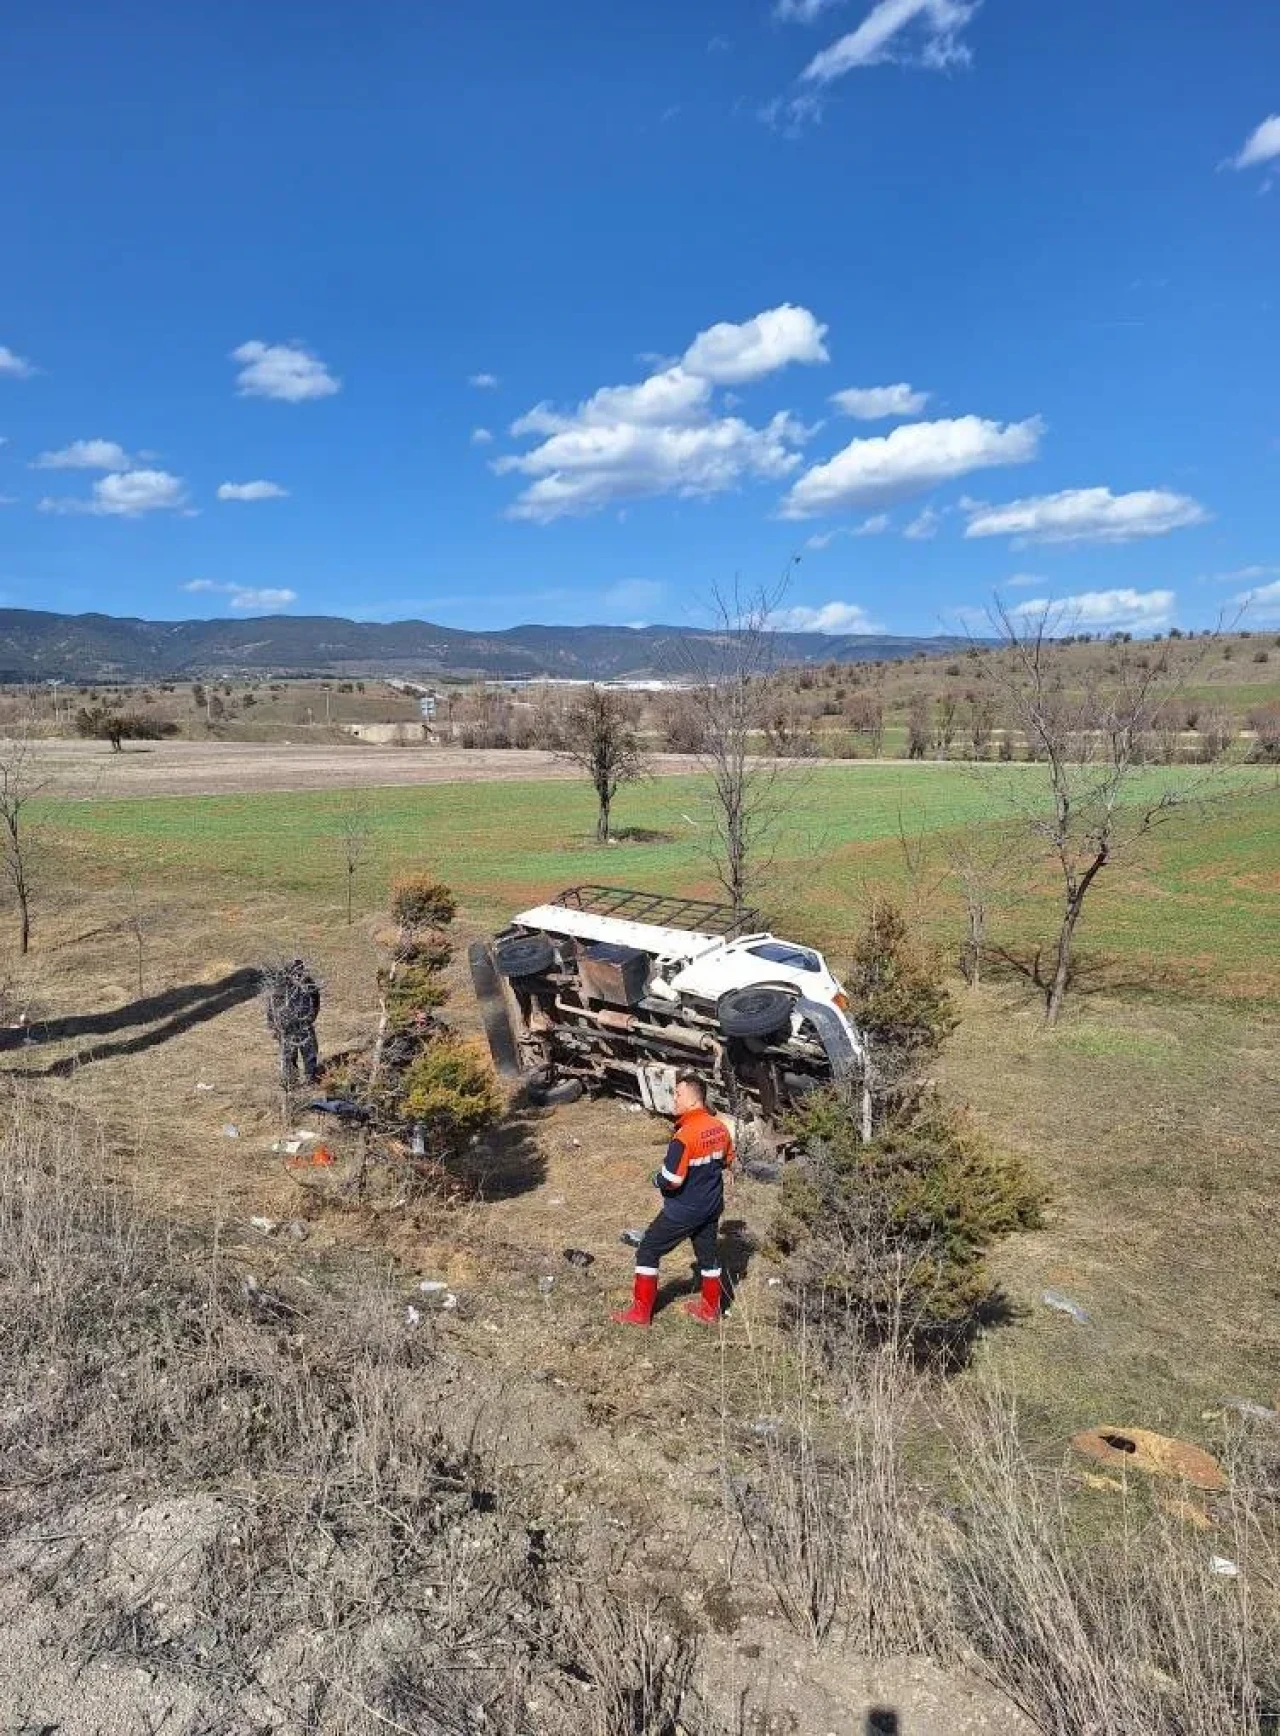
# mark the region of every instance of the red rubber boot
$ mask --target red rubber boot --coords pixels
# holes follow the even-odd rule
[[[697,1301],[688,1301],[683,1306],[686,1314],[703,1324],[714,1324],[721,1318],[721,1280],[720,1271],[713,1273],[702,1273],[701,1278],[701,1295]]]
[[[644,1327],[650,1326],[657,1296],[658,1284],[658,1271],[644,1271],[637,1269],[634,1277],[633,1302],[630,1309],[612,1314],[613,1323]]]

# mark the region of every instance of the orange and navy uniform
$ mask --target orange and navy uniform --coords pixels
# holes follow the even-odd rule
[[[664,1199],[664,1215],[692,1228],[720,1217],[724,1203],[723,1173],[733,1166],[735,1154],[729,1128],[703,1106],[680,1115],[661,1170],[655,1175],[655,1182]]]

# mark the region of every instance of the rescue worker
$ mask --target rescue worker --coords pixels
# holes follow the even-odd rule
[[[295,959],[273,974],[268,988],[266,1014],[268,1025],[279,1045],[281,1078],[286,1091],[296,1086],[299,1064],[307,1084],[315,1084],[320,1070],[316,1024],[320,1008],[320,990],[316,980],[302,959]]]
[[[721,1318],[721,1268],[718,1253],[718,1228],[724,1205],[724,1178],[734,1163],[734,1148],[728,1127],[707,1110],[704,1084],[695,1074],[680,1074],[675,1089],[676,1124],[663,1167],[655,1174],[654,1183],[663,1197],[663,1207],[644,1234],[636,1254],[632,1308],[612,1315],[614,1323],[648,1327],[657,1298],[659,1260],[686,1239],[691,1240],[701,1278],[701,1297],[684,1305],[685,1312],[702,1323],[712,1324]]]

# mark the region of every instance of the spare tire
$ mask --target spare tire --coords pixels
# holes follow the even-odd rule
[[[731,990],[720,999],[717,1009],[718,1024],[724,1036],[742,1038],[768,1038],[789,1027],[795,1003],[793,996],[776,987],[762,986]]]
[[[515,935],[498,943],[494,950],[494,961],[499,972],[509,980],[540,975],[551,969],[555,962],[555,950],[549,938],[543,934]]]

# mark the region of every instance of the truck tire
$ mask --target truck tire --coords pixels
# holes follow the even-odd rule
[[[507,979],[516,979],[540,975],[551,969],[555,962],[555,950],[549,938],[542,934],[515,935],[498,943],[493,954],[497,969]]]
[[[526,1097],[531,1104],[538,1107],[558,1106],[576,1102],[584,1095],[585,1088],[582,1081],[575,1077],[552,1078],[546,1070],[541,1070],[530,1078],[526,1086]]]
[[[718,1003],[717,1016],[721,1031],[726,1037],[747,1038],[768,1038],[789,1027],[794,1004],[794,998],[783,990],[768,986],[738,988],[725,994]]]
[[[498,1074],[505,1079],[514,1080],[520,1076],[520,1063],[502,982],[488,948],[483,942],[476,941],[468,948],[468,958],[473,984],[492,1058]]]

